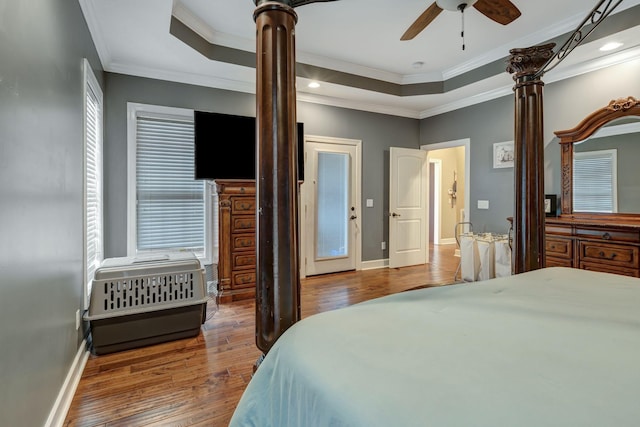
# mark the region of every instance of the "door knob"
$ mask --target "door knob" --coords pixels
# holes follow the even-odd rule
[[[394,212],[390,215],[392,215],[392,217],[400,217],[401,215]]]
[[[350,220],[353,220],[357,218],[357,216],[356,215],[352,215],[351,217],[350,215]]]

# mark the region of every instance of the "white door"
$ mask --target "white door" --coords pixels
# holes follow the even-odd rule
[[[428,231],[427,214],[427,197],[428,189],[426,151],[414,149],[391,147],[390,152],[389,220],[389,268],[395,268],[426,263],[428,259],[427,235]]]
[[[309,137],[305,142],[306,161],[305,166],[305,179],[301,190],[303,202],[304,228],[302,232],[304,236],[304,275],[308,276],[356,269],[359,263],[360,241],[359,172],[359,143],[340,143],[341,140],[327,139],[332,142],[319,142],[320,138]]]

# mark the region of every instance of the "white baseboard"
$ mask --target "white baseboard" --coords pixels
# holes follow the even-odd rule
[[[387,259],[379,259],[381,260],[363,261],[360,269],[365,270],[384,268],[387,268],[389,264],[389,260]]]
[[[86,339],[81,343],[72,365],[66,377],[62,387],[51,410],[44,427],[62,427],[84,369],[90,353],[87,347]]]
[[[456,242],[455,238],[443,238],[445,239],[440,239],[439,245],[443,245],[456,244]]]

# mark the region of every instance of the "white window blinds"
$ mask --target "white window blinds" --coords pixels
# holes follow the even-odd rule
[[[194,135],[193,120],[186,120],[158,117],[147,117],[138,113],[136,120],[136,252],[161,251],[193,251],[200,257],[205,256],[205,189],[204,182],[194,180]]]
[[[605,150],[574,153],[573,178],[573,210],[577,212],[601,212],[608,213],[617,212],[617,151],[613,150]]]
[[[87,308],[91,289],[91,285],[95,271],[103,261],[103,234],[102,207],[103,203],[102,190],[102,92],[86,59],[84,64],[85,80],[84,123],[85,159],[84,195],[85,201],[85,296],[85,308]]]

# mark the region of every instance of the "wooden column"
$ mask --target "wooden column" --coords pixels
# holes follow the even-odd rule
[[[264,356],[281,334],[300,319],[300,285],[297,226],[298,208],[297,177],[295,60],[295,27],[297,15],[291,6],[279,2],[255,0],[257,7],[253,14],[257,29],[256,38],[256,64],[257,104],[256,119],[257,157],[256,191],[257,197],[257,224],[256,343]]]
[[[553,55],[554,43],[544,45],[510,50],[508,73],[514,73],[515,110],[514,163],[515,199],[513,227],[514,233],[512,248],[512,272],[516,274],[544,267],[545,251],[544,172],[543,96],[544,84],[536,74]]]

